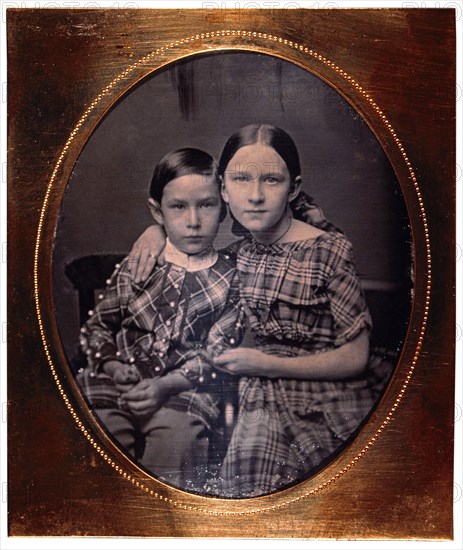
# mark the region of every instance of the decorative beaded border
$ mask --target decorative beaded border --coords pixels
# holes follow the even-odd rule
[[[57,161],[48,184],[39,220],[34,256],[34,295],[41,338],[52,374],[62,398],[80,430],[99,455],[122,476],[143,491],[180,509],[220,516],[247,515],[279,509],[321,492],[349,471],[367,452],[373,445],[391,420],[402,399],[409,384],[421,351],[428,318],[431,292],[431,251],[427,218],[419,185],[404,147],[386,116],[370,95],[362,88],[358,82],[336,64],[317,52],[298,43],[275,35],[260,32],[237,30],[222,30],[197,34],[174,41],[148,54],[127,68],[102,90],[86,110],[69,136]],[[427,270],[425,307],[419,336],[413,359],[402,387],[393,405],[378,429],[362,450],[352,459],[350,463],[322,484],[304,494],[274,505],[249,510],[231,511],[215,511],[198,506],[188,505],[169,498],[151,489],[126,472],[113,461],[93,438],[89,430],[85,427],[72,406],[62,386],[53,363],[46,338],[42,319],[39,295],[38,270],[40,243],[44,221],[51,191],[60,168],[74,138],[95,107],[117,84],[135,70],[162,53],[175,47],[201,39],[218,38],[226,36],[233,36],[245,38],[259,38],[272,42],[283,44],[309,55],[335,71],[366,99],[385,125],[401,153],[406,165],[416,193],[423,223],[426,251],[426,264]]]

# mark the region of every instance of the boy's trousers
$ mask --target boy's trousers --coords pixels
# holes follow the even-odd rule
[[[178,410],[165,406],[149,416],[139,417],[126,410],[114,408],[95,409],[95,413],[113,436],[128,453],[138,459],[138,462],[156,477],[182,489],[199,490],[207,477],[208,455],[209,442],[207,429],[200,419],[190,414],[186,410]],[[140,448],[140,434],[144,440]]]

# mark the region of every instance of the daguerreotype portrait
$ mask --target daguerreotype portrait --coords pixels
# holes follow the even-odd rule
[[[237,498],[257,496],[284,489],[315,473],[337,454],[372,412],[398,360],[411,313],[412,241],[404,200],[389,161],[368,126],[342,96],[316,76],[277,57],[248,52],[219,52],[179,61],[149,77],[123,97],[103,119],[79,157],[64,196],[54,246],[54,295],[59,330],[78,382],[91,408],[111,436],[150,473],[182,489]],[[150,214],[159,225],[125,259],[138,233],[151,224]],[[157,253],[167,237],[163,266],[139,266]]]
[[[9,84],[17,93],[10,107],[10,229],[12,240],[13,329],[29,343],[20,352],[10,344],[10,364],[28,364],[26,390],[10,367],[10,390],[17,403],[27,402],[38,414],[22,426],[23,413],[13,403],[11,437],[39,451],[39,482],[31,500],[62,491],[60,511],[51,497],[45,507],[31,511],[16,488],[27,483],[25,454],[10,444],[12,471],[10,534],[180,536],[237,536],[337,538],[450,538],[453,388],[452,342],[453,281],[449,263],[453,255],[454,145],[454,12],[448,10],[387,10],[300,10],[227,12],[227,16],[206,10],[162,10],[14,10],[9,12]],[[147,521],[137,522],[132,508],[144,506]],[[27,287],[21,295],[16,278],[21,269]],[[101,511],[101,498],[113,501],[111,513]],[[412,66],[416,81],[402,75],[402,66]],[[82,507],[95,485],[100,496]],[[422,483],[425,477],[435,480],[434,490]],[[433,52],[425,69],[419,63]],[[33,436],[46,424],[42,438]]]

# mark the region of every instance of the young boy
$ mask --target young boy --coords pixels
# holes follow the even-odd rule
[[[226,212],[221,196],[216,162],[210,155],[197,149],[183,148],[166,155],[155,169],[150,190],[149,208],[155,221],[163,225],[167,235],[164,265],[156,269],[144,283],[136,284],[127,257],[116,269],[101,300],[81,330],[81,344],[88,357],[89,366],[79,377],[83,390],[97,415],[109,431],[129,453],[136,454],[137,437],[141,435],[145,446],[139,462],[151,473],[175,486],[200,491],[208,464],[208,433],[218,416],[222,375],[213,368],[213,357],[239,344],[243,335],[243,314],[239,298],[239,284],[233,261],[212,248],[220,224]]]

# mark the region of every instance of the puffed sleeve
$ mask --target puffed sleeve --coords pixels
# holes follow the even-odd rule
[[[344,237],[339,235],[334,241],[331,253],[331,274],[327,286],[327,290],[333,322],[335,336],[334,345],[340,346],[354,339],[364,329],[371,330],[372,322],[358,276],[355,269],[352,247],[351,243]]]

